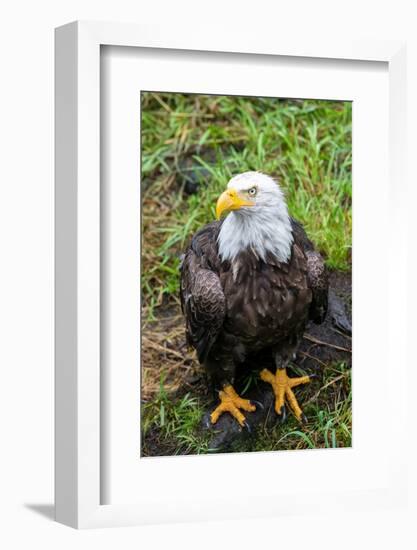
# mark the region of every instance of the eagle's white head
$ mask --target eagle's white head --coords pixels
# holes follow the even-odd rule
[[[290,259],[293,240],[291,222],[283,193],[276,181],[269,176],[258,172],[246,172],[233,177],[228,183],[226,191],[219,197],[216,207],[216,213],[218,220],[224,212],[228,212],[227,216],[223,223],[218,237],[219,251],[222,260],[233,260],[240,252],[247,249],[251,250],[261,259],[265,260],[267,253],[272,253],[280,262],[286,262]]]

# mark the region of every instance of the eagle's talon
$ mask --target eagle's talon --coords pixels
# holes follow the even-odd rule
[[[301,422],[303,418],[303,413],[299,405],[292,389],[293,388],[301,384],[309,383],[311,377],[306,375],[301,377],[291,378],[288,377],[285,368],[278,368],[274,376],[268,369],[263,369],[260,374],[261,379],[265,382],[270,383],[273,389],[275,396],[275,411],[281,418],[282,422],[285,420],[283,410],[286,402],[297,419]]]
[[[209,429],[211,426],[212,425],[209,417],[205,417],[203,420],[203,426],[205,429]]]
[[[280,418],[279,419],[280,423],[284,423],[287,417],[287,410],[285,404],[281,407],[279,414]]]
[[[215,424],[224,412],[228,412],[237,420],[241,427],[244,427],[246,420],[240,409],[248,412],[252,412],[256,410],[256,407],[247,399],[243,399],[237,394],[232,385],[226,385],[219,393],[221,403],[217,406],[210,416],[211,423]]]
[[[308,419],[306,415],[303,412],[301,415],[301,420],[300,418],[301,423],[305,425],[306,424],[308,423]]]
[[[251,399],[250,401],[254,406],[258,407],[262,410],[264,410],[265,407],[264,406],[261,402],[257,400]]]
[[[246,419],[245,419],[243,423],[243,426],[242,427],[246,428],[246,429],[250,435],[251,431],[252,432],[251,428]]]

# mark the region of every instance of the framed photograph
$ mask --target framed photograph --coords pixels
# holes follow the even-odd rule
[[[77,528],[278,515],[332,509],[335,505],[356,510],[401,505],[405,497],[404,420],[406,416],[405,297],[398,294],[398,280],[406,284],[406,250],[397,246],[403,225],[405,125],[405,44],[387,41],[338,42],[290,41],[267,36],[248,37],[237,32],[215,36],[202,28],[183,38],[173,30],[117,24],[76,22],[56,29],[56,520]],[[395,445],[387,444],[386,431],[396,432]]]

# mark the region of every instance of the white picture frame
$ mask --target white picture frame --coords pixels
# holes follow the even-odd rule
[[[76,528],[115,526],[165,521],[186,520],[185,507],[180,506],[173,495],[165,494],[160,486],[158,495],[148,495],[149,505],[145,508],[133,503],[102,504],[100,467],[102,463],[100,357],[100,268],[100,50],[103,45],[291,57],[384,62],[388,64],[389,84],[389,165],[390,199],[395,206],[392,239],[405,227],[402,217],[402,190],[405,185],[404,171],[405,131],[405,43],[373,40],[360,42],[295,40],[291,42],[260,33],[251,37],[235,31],[214,36],[210,29],[196,29],[187,36],[177,36],[175,29],[106,23],[75,22],[56,29],[56,399],[56,520]],[[382,489],[366,488],[355,493],[339,492],[339,502],[345,507],[397,505],[405,498],[405,486],[403,433],[396,436],[396,447],[388,457],[387,481]],[[307,511],[314,501],[315,510],[326,509],[326,493],[307,492],[286,497],[286,511]],[[209,504],[187,515],[188,519],[215,519],[219,517],[239,517],[246,512],[237,506],[233,514],[227,512],[227,502]],[[398,347],[396,372],[400,382],[395,392],[405,395],[406,345]],[[405,295],[400,293],[388,306],[394,319],[405,319]],[[399,249],[397,257],[397,275],[405,281],[406,249]],[[398,426],[406,416],[405,405],[395,411]],[[284,510],[278,506],[270,508],[268,514],[279,514]],[[405,339],[405,332],[399,329],[394,337]],[[226,458],[219,456],[215,458],[219,468]]]

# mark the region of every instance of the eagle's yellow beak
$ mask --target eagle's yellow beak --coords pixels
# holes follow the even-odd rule
[[[216,205],[216,216],[219,220],[222,214],[222,213],[226,211],[237,210],[244,206],[253,206],[253,202],[246,200],[240,197],[238,193],[235,189],[228,189],[222,193],[219,198]]]

